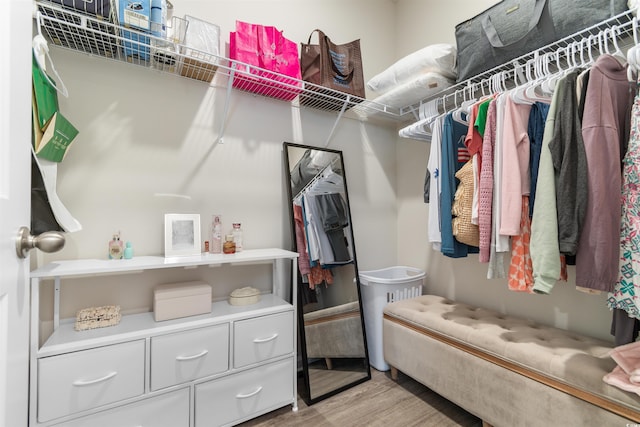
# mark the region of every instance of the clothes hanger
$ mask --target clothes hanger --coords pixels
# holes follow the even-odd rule
[[[553,93],[556,84],[558,80],[564,76],[571,68],[571,60],[569,55],[571,47],[569,45],[560,48],[555,52],[556,62],[556,66],[557,70],[547,79],[543,82],[542,87],[543,91],[547,93]],[[567,68],[563,70],[561,63],[561,57],[564,53],[566,60],[567,64]]]
[[[453,121],[455,121],[464,125],[468,125],[468,121],[467,118],[471,108],[477,101],[474,95],[474,87],[470,82],[466,87],[462,89],[463,93],[463,101],[460,106],[460,107],[451,112]],[[467,92],[468,91],[469,96],[467,99]]]
[[[432,131],[431,127],[436,118],[441,115],[440,106],[443,102],[443,98],[436,98],[420,105],[419,112],[420,120],[412,124],[407,126],[399,131],[399,136],[411,138],[431,141]]]
[[[600,55],[604,55],[610,53],[607,50],[608,46],[605,45],[605,39],[604,35],[606,31],[606,29],[598,33],[598,41],[599,51]]]
[[[611,55],[615,57],[621,64],[623,66],[627,65],[626,57],[620,48],[618,43],[618,39],[620,28],[616,25],[611,27],[609,34],[611,37],[612,41],[615,51]]]
[[[550,103],[553,92],[551,91],[548,92],[544,90],[544,84],[548,79],[551,74],[550,72],[549,65],[553,53],[549,52],[541,55],[538,64],[538,76],[536,81],[526,87],[524,94],[526,98],[533,102],[537,102]]]
[[[585,66],[593,64],[595,60],[592,53],[592,48],[593,44],[592,39],[596,39],[597,35],[590,35],[587,39],[587,45],[588,51],[589,61]]]
[[[427,138],[423,138],[421,134],[418,138],[418,136],[414,136],[413,131],[413,127],[417,124],[415,123],[421,122],[426,118],[426,114],[425,110],[426,106],[425,104],[421,102],[418,111],[418,121],[407,126],[399,130],[399,136],[409,138],[414,138],[421,139],[425,140]]]
[[[539,57],[538,52],[536,51],[533,58],[525,62],[524,66],[525,80],[523,83],[517,86],[508,93],[512,101],[518,104],[529,104],[529,105],[533,103],[526,94],[526,90],[536,81],[537,77],[534,78],[535,64]]]
[[[47,80],[59,93],[68,98],[68,91],[58,72],[57,71],[49,54],[49,49],[47,41],[42,35],[41,24],[42,15],[40,11],[36,11],[36,16],[37,28],[38,34],[33,38],[32,47],[35,59],[44,76]],[[52,81],[47,72],[46,67],[46,58],[51,66],[51,71],[56,78],[59,84]]]

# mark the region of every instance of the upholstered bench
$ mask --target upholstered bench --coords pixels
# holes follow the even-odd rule
[[[391,376],[396,379],[398,370],[411,377],[482,419],[483,423],[496,426],[623,426],[640,422],[640,396],[607,384],[603,380],[604,375],[612,371],[616,364],[609,354],[613,344],[554,328],[540,325],[524,319],[448,300],[439,296],[425,295],[416,298],[394,302],[385,306],[383,325],[383,348],[385,360],[391,367]]]
[[[365,353],[363,341],[352,337],[362,336],[362,329],[359,303],[357,301],[310,312],[303,314],[307,354],[308,358],[324,358],[328,369],[332,369],[332,358],[354,358],[364,357]]]

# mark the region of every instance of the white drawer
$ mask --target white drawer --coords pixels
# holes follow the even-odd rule
[[[60,424],[56,424],[56,427],[160,427],[189,427],[190,412],[189,405],[189,388],[180,390],[147,399],[131,404],[126,405]]]
[[[44,358],[38,360],[38,420],[42,422],[73,413],[144,394],[144,373],[145,345],[143,340],[130,342]]]
[[[151,338],[151,389],[156,390],[226,371],[229,367],[229,324],[224,324],[155,337]]]
[[[293,326],[293,311],[239,321],[234,324],[234,367],[238,368],[266,360],[278,356],[287,354],[293,352],[293,339],[294,335]]]
[[[228,425],[234,421],[248,419],[265,412],[293,403],[294,394],[293,377],[294,361],[292,357],[287,359],[215,380],[196,385],[195,398],[195,427],[215,426]]]

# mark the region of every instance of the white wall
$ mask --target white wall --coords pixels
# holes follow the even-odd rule
[[[71,95],[59,101],[61,110],[81,132],[59,168],[58,195],[83,226],[82,231],[68,235],[66,247],[59,253],[36,255],[38,265],[56,259],[107,258],[107,244],[113,233],[120,230],[123,239],[132,242],[135,255],[163,255],[163,215],[167,213],[200,213],[204,240],[212,213],[221,213],[225,229],[233,222],[242,222],[245,248],[280,247],[290,249],[290,228],[282,145],[286,141],[324,147],[337,114],[293,107],[289,104],[233,90],[225,125],[224,144],[216,143],[222,123],[226,89],[122,63],[52,48],[52,58]],[[383,0],[325,1],[195,1],[173,0],[176,15],[192,14],[220,25],[224,43],[237,19],[276,25],[287,37],[300,43],[314,28],[321,28],[338,43],[361,38],[366,69],[377,61],[391,62],[394,21],[393,3]],[[362,269],[395,264],[397,251],[396,214],[395,129],[343,117],[327,147],[343,151],[352,212],[358,260]],[[77,309],[96,304],[121,303],[125,312],[144,310],[150,306],[150,284],[147,275],[120,276],[107,293],[112,300],[105,301],[104,292],[71,290],[90,281],[86,278],[63,284],[62,317],[74,316]],[[375,54],[380,43],[388,43],[388,56]],[[154,279],[160,282],[175,281],[181,277],[160,275]],[[226,287],[215,287],[213,296],[226,296]],[[206,273],[183,272],[186,280]],[[43,314],[49,315],[49,304],[44,303]]]
[[[227,228],[232,221],[242,221],[246,248],[290,247],[289,224],[282,153],[283,140],[322,147],[337,116],[233,91],[223,144],[217,144],[226,91],[206,84],[56,49],[51,54],[72,95],[61,103],[61,110],[81,131],[59,171],[59,195],[83,226],[82,231],[69,236],[66,248],[57,254],[36,256],[38,264],[57,259],[106,257],[108,240],[117,229],[134,245],[135,255],[158,255],[163,253],[163,214],[169,212],[200,212],[204,231],[211,214],[221,212]],[[602,296],[585,295],[574,290],[574,282],[559,284],[549,296],[519,294],[506,290],[506,280],[485,280],[486,270],[474,257],[452,261],[427,246],[427,207],[421,199],[430,143],[399,139],[395,128],[343,118],[328,147],[344,151],[358,261],[361,271],[396,265],[409,265],[426,269],[428,292],[532,318],[538,321],[609,339],[610,314]],[[454,42],[454,25],[492,5],[497,1],[378,0],[202,1],[174,0],[176,15],[192,14],[220,25],[225,43],[236,19],[278,26],[292,41],[305,42],[313,29],[321,28],[337,43],[361,38],[365,78],[371,77],[401,57],[431,43]],[[103,294],[80,290],[85,282],[69,285],[61,314],[72,317],[78,308],[107,302],[107,295],[130,311],[149,309],[151,288],[155,282],[178,280],[183,276],[152,276],[142,281],[139,275],[124,278]],[[217,288],[218,296],[224,296],[226,287]]]
[[[572,330],[611,341],[610,329],[611,313],[606,305],[606,295],[588,295],[575,290],[575,267],[568,267],[569,279],[568,283],[558,283],[550,295],[535,295],[519,293],[507,290],[507,280],[486,280],[486,265],[478,263],[478,255],[472,255],[465,259],[450,259],[431,249],[427,244],[427,229],[428,205],[423,203],[423,186],[430,145],[428,143],[399,138],[397,142],[398,198],[398,263],[425,269],[428,292],[465,302],[529,318],[545,324]],[[455,43],[455,25],[473,16],[498,2],[494,0],[473,1],[453,0],[445,2],[434,0],[398,0],[397,20],[407,25],[398,25],[398,46],[400,57],[431,43]]]

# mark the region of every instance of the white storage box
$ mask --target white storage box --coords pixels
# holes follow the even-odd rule
[[[363,308],[370,366],[380,371],[389,371],[389,365],[384,361],[382,340],[383,310],[386,304],[396,301],[412,298],[422,295],[422,289],[425,272],[419,269],[405,266],[396,266],[378,270],[363,271],[359,273],[363,303]]]
[[[211,313],[211,297],[212,293],[211,286],[204,282],[198,281],[175,283],[157,286],[154,290],[154,299],[153,308],[155,321],[160,321],[202,314]]]

